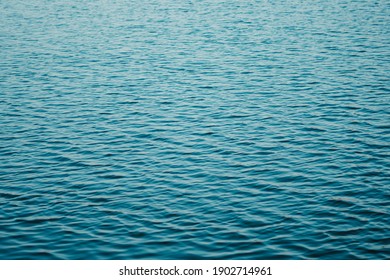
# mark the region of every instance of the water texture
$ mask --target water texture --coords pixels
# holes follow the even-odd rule
[[[93,0],[0,0],[0,259],[390,259],[390,2],[386,0],[293,0],[289,1],[269,0]]]

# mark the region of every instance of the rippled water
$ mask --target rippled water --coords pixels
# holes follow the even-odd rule
[[[0,7],[0,259],[357,259],[390,259],[390,94],[390,3],[386,0],[317,0],[313,1],[245,0],[126,0],[96,1],[2,0]]]

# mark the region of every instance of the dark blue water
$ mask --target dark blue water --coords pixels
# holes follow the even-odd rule
[[[74,1],[56,0],[1,0],[0,6],[0,259],[390,259],[390,3],[386,0],[294,0],[290,1],[266,0],[149,0]]]

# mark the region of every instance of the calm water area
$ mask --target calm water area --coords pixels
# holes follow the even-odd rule
[[[390,2],[386,0],[181,0],[0,0],[0,259],[390,259]]]

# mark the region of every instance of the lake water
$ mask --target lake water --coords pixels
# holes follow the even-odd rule
[[[0,7],[0,259],[390,259],[390,2],[386,0],[294,0],[290,1],[268,0],[126,0],[96,1],[2,0]]]

